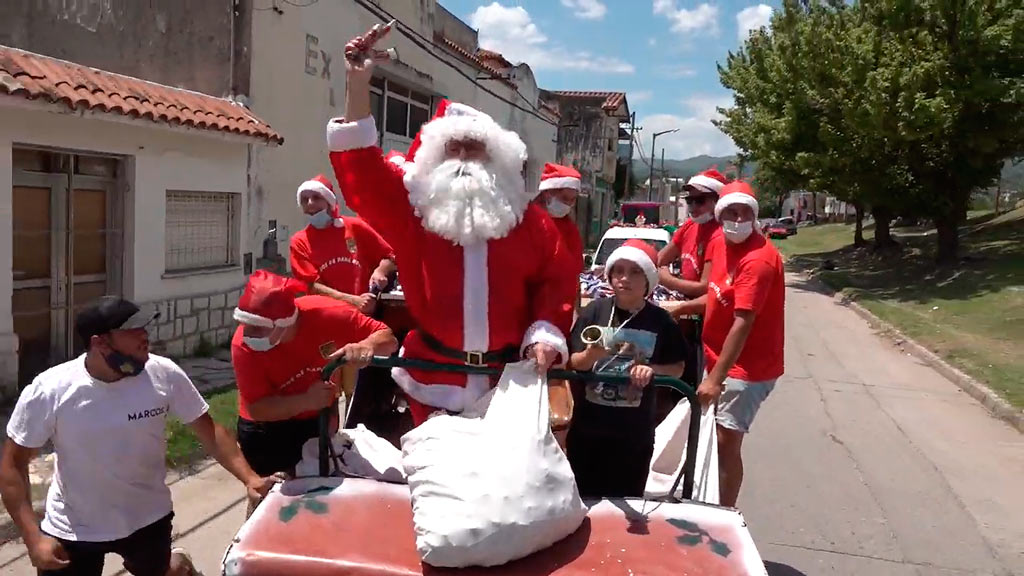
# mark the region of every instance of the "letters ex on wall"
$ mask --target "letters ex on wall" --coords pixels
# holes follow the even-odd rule
[[[304,61],[304,69],[306,74],[326,80],[329,85],[329,100],[332,107],[336,106],[335,101],[334,87],[331,84],[331,74],[332,54],[328,51],[319,48],[319,41],[317,37],[306,33]]]

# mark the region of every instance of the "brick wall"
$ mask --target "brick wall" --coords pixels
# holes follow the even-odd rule
[[[181,358],[194,355],[202,339],[215,346],[229,344],[235,329],[233,312],[243,289],[240,287],[232,290],[197,296],[154,302],[161,314],[160,319],[149,330],[152,348],[154,352],[174,358]]]

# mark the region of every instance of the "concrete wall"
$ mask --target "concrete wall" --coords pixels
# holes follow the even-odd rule
[[[0,44],[10,46],[115,72],[218,96],[228,96],[232,87],[232,39],[235,0],[8,0],[0,3]]]
[[[55,112],[58,108],[3,95],[0,99],[0,387],[13,381],[16,370],[16,343],[11,316],[12,277],[12,148],[17,145],[47,146],[82,153],[94,152],[123,155],[127,168],[128,193],[125,204],[124,296],[140,302],[163,302],[188,296],[229,295],[245,283],[242,266],[215,272],[187,274],[165,274],[164,250],[166,189],[241,193],[243,214],[249,202],[246,196],[248,143],[240,139],[197,130],[178,131],[141,121],[113,121],[117,116]],[[242,239],[250,235],[243,220],[241,224]],[[172,338],[183,338],[187,332],[175,332]],[[239,263],[245,250],[240,248]]]
[[[325,141],[325,125],[330,118],[343,115],[345,82],[343,51],[346,42],[381,21],[353,2],[320,2],[301,9],[280,3],[281,15],[273,11],[256,11],[252,20],[252,41],[251,108],[284,136],[286,144],[279,148],[253,148],[251,171],[253,199],[248,221],[253,245],[262,243],[270,219],[278,222],[278,249],[286,255],[289,236],[306,224],[295,202],[295,190],[302,181],[321,172],[332,176]],[[528,186],[536,187],[543,162],[554,160],[556,128],[511,107],[414,45],[395,31],[382,46],[398,48],[399,61],[381,65],[380,74],[421,91],[463,102],[492,115],[499,123],[522,134],[530,153]],[[440,10],[434,0],[381,0],[378,4],[428,39],[433,37]],[[513,89],[496,80],[484,80],[486,87],[509,100],[523,102]],[[527,98],[536,98],[537,89],[531,74],[520,72],[521,91]],[[480,70],[452,55],[445,56],[471,78],[476,78]]]

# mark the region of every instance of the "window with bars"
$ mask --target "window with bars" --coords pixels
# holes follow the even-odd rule
[[[175,272],[238,265],[240,194],[214,192],[168,191],[166,196],[165,268],[167,272]]]

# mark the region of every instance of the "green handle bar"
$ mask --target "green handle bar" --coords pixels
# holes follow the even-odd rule
[[[664,376],[655,376],[651,384],[673,389],[684,395],[690,403],[691,409],[685,462],[680,475],[676,477],[668,496],[669,500],[675,501],[675,492],[682,481],[682,498],[688,500],[692,497],[700,424],[701,409],[695,387],[675,378]],[[409,358],[376,356],[370,362],[371,366],[469,374],[500,375],[504,367],[496,367],[439,363]],[[611,383],[629,383],[629,376],[556,369],[547,371],[548,380],[559,379],[577,381],[597,381]],[[330,408],[324,408],[320,414],[319,455],[319,474],[325,477],[329,475],[329,453],[330,439],[329,426]],[[333,373],[345,364],[345,359],[339,356],[326,364],[321,372],[321,378],[327,382]]]

